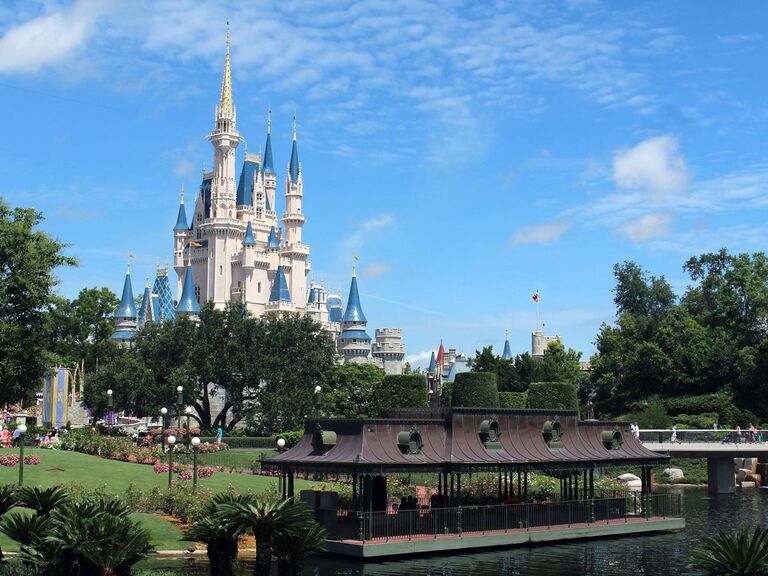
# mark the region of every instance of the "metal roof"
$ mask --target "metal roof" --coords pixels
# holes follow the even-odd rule
[[[252,226],[250,220],[247,223],[246,229],[242,243],[243,245],[247,246],[251,245],[255,245],[256,243],[253,233]]]
[[[126,273],[120,306],[115,314],[115,317],[122,318],[131,318],[135,319],[137,315],[133,293],[130,274],[130,270]]]
[[[191,266],[188,265],[186,269],[181,297],[176,307],[176,313],[197,314],[200,312],[200,307],[195,294],[194,287],[194,280]]]
[[[284,268],[281,264],[278,268],[271,290],[269,301],[274,302],[282,301],[286,302],[290,302],[291,298],[285,275]]]
[[[346,308],[343,315],[342,321],[345,322],[366,323],[367,320],[362,310],[358,290],[356,275],[353,275],[350,286],[350,289]]]
[[[267,244],[266,248],[278,249],[279,247],[276,231],[274,226],[272,226],[269,235]]]
[[[184,202],[182,201],[180,204],[176,223],[173,230],[176,231],[188,231],[189,227],[187,221]]]

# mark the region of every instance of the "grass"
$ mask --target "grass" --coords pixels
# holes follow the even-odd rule
[[[24,467],[24,485],[50,486],[75,484],[91,489],[102,488],[106,491],[118,494],[124,492],[133,483],[139,490],[148,491],[156,486],[167,487],[168,474],[156,474],[151,465],[137,464],[106,459],[74,452],[42,449],[25,449],[25,455],[38,455],[42,463],[34,466],[28,465]],[[212,478],[198,479],[198,486],[207,488],[214,491],[222,491],[231,486],[240,491],[264,492],[277,489],[277,478],[265,476],[224,472],[216,472]],[[0,484],[10,484],[18,482],[18,466],[14,467],[0,467]],[[295,491],[310,488],[314,483],[296,478]],[[18,453],[18,450],[3,449],[0,453]]]

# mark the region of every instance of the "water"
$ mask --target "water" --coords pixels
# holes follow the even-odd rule
[[[702,538],[716,533],[718,529],[732,530],[744,525],[765,524],[768,517],[768,490],[746,489],[733,495],[708,496],[706,489],[682,488],[686,528],[680,532],[585,541],[555,545],[541,545],[471,553],[412,557],[392,560],[363,562],[335,557],[315,557],[307,559],[304,574],[308,576],[381,576],[407,575],[422,576],[502,576],[525,575],[548,576],[596,576],[609,575],[632,576],[693,576],[701,573],[690,565],[690,552],[700,545]],[[252,569],[244,564],[241,574],[252,574]]]

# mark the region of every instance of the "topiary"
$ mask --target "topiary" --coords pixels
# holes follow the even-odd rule
[[[406,375],[386,375],[381,382],[374,385],[373,396],[378,408],[421,408],[427,406],[427,384],[425,376],[420,374],[410,374]]]
[[[527,390],[523,392],[499,392],[499,407],[503,408],[518,409],[522,409],[527,407],[527,401],[528,395]]]
[[[483,372],[464,372],[456,375],[452,391],[452,406],[479,407],[499,407],[499,395],[497,387],[497,378],[495,373]]]
[[[567,382],[532,382],[529,387],[527,398],[527,408],[550,409],[563,409],[574,410],[578,408],[578,403],[576,389],[574,384]]]

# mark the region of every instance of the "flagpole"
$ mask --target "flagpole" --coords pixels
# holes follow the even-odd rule
[[[541,330],[541,325],[540,304],[540,297],[538,289],[536,291],[536,296],[537,296],[536,300],[537,312],[537,325],[536,330],[539,331]]]

